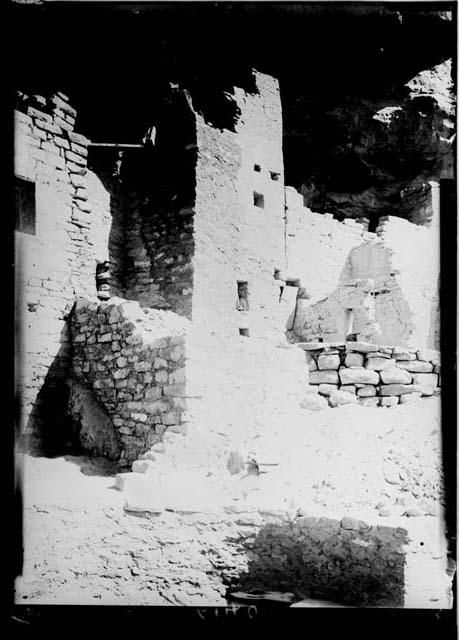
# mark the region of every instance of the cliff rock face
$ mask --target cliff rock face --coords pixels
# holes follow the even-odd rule
[[[371,99],[354,96],[330,103],[322,110],[323,105],[312,98],[304,100],[302,107],[302,130],[293,131],[301,138],[301,154],[318,159],[315,163],[309,159],[310,171],[306,170],[303,176],[296,170],[296,186],[303,194],[306,206],[316,211],[332,213],[340,219],[347,217],[357,218],[363,216],[375,221],[382,215],[398,215],[414,221],[416,210],[423,206],[429,181],[454,177],[454,129],[455,109],[451,65],[451,60],[447,60],[420,72],[400,87],[395,87],[382,99]],[[287,147],[286,160],[287,169],[291,161]],[[286,138],[292,134],[286,130]]]

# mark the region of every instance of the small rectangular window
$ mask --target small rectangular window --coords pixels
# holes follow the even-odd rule
[[[239,328],[239,335],[246,337],[249,337],[249,329],[247,328]]]
[[[36,231],[36,215],[35,192],[35,184],[36,183],[15,177],[15,200],[16,216],[15,229],[23,233],[35,235]]]
[[[253,195],[254,201],[254,206],[261,208],[264,208],[264,197],[263,195],[259,193],[254,191]]]
[[[254,171],[257,172],[261,172],[261,166],[258,164],[254,164]]]
[[[278,181],[280,177],[280,173],[271,171],[270,174],[271,179],[274,181]]]
[[[249,308],[249,302],[248,281],[238,281],[237,284],[238,299],[237,304],[237,311],[247,311]]]

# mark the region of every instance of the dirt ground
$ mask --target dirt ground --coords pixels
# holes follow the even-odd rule
[[[212,531],[212,522],[197,519],[194,532],[180,530],[172,512],[155,519],[125,511],[126,495],[115,488],[116,468],[105,461],[72,456],[51,459],[18,455],[18,469],[23,489],[24,567],[16,582],[16,603],[21,604],[225,604],[224,589],[214,569],[225,562],[224,554],[216,561],[209,546],[207,555],[197,544],[201,530]],[[440,398],[428,398],[413,404],[384,409],[349,406],[317,412],[303,411],[300,416],[263,435],[251,433],[249,443],[258,461],[270,461],[272,466],[260,467],[268,471],[258,476],[230,476],[225,468],[203,469],[202,473],[214,487],[216,499],[221,496],[244,503],[269,501],[270,505],[309,510],[323,509],[340,517],[352,511],[377,515],[383,524],[392,517],[442,517]],[[174,487],[174,469],[157,469]],[[215,546],[221,533],[216,531]]]

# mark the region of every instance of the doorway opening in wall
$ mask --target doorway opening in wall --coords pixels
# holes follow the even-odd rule
[[[32,235],[36,235],[36,211],[35,188],[35,183],[18,177],[15,177],[15,200],[16,214],[15,229],[20,232]]]
[[[374,233],[375,233],[379,223],[380,216],[378,215],[371,215],[368,225],[368,231]]]
[[[237,304],[237,311],[247,311],[249,308],[249,300],[248,281],[237,281],[237,293],[238,297]]]
[[[264,195],[254,191],[253,193],[253,197],[254,205],[255,206],[259,208],[264,208]]]

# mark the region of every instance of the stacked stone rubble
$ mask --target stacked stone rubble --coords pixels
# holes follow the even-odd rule
[[[430,396],[440,392],[440,360],[438,352],[431,350],[416,350],[411,348],[383,346],[360,342],[332,343],[312,343],[298,343],[306,351],[309,369],[309,383],[318,387],[318,393],[329,398],[329,403],[333,406],[355,402],[365,406],[392,406],[409,402],[415,398]]]

